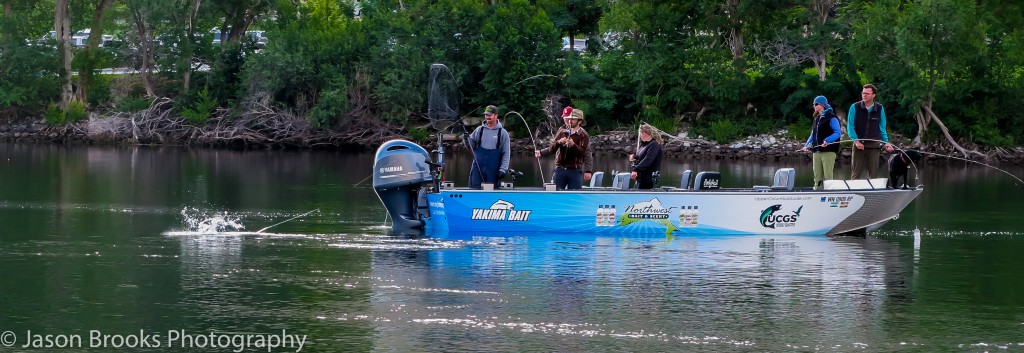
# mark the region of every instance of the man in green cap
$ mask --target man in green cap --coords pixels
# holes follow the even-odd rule
[[[469,184],[471,188],[480,189],[483,183],[493,183],[496,189],[500,187],[500,181],[505,175],[509,167],[510,153],[510,137],[498,120],[499,108],[493,105],[488,105],[484,111],[484,123],[469,134],[463,137],[474,158],[470,173]]]

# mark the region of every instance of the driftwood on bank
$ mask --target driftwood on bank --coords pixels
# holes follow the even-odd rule
[[[247,101],[235,110],[215,110],[205,125],[193,124],[175,112],[172,100],[155,99],[149,108],[134,113],[116,112],[93,113],[87,121],[61,126],[50,126],[42,122],[10,122],[0,125],[0,141],[113,144],[192,145],[240,148],[345,148],[372,149],[391,138],[407,138],[401,128],[373,118],[371,114],[350,115],[345,130],[319,130],[295,113],[278,109],[269,104],[269,96]],[[779,160],[791,158],[809,159],[809,154],[800,152],[803,141],[794,139],[784,129],[774,134],[763,134],[726,144],[690,137],[685,132],[673,135],[661,131],[666,157],[674,159]],[[637,134],[635,128],[605,132],[592,137],[591,143],[596,153],[624,157],[635,150]],[[1002,148],[987,148],[966,141],[960,146],[966,149],[983,152],[983,156],[972,155],[975,160],[984,159],[990,163],[1024,164],[1024,147]],[[957,147],[941,142],[915,144],[910,140],[897,135],[889,137],[899,148],[913,148],[930,153],[928,161],[959,160]],[[516,137],[512,142],[513,150],[519,153],[532,153],[534,139]],[[551,143],[549,137],[535,137],[539,148]],[[424,147],[433,148],[436,140],[424,142]],[[462,145],[453,141],[445,141],[457,148]],[[844,148],[842,158],[847,158],[849,150]]]
[[[385,122],[360,116],[353,116],[344,130],[317,129],[308,121],[293,112],[274,108],[266,96],[256,96],[244,102],[239,111],[219,108],[211,112],[209,120],[204,124],[196,124],[175,112],[173,100],[166,98],[155,99],[147,109],[132,113],[111,111],[103,114],[95,114],[87,121],[59,128],[49,127],[50,135],[64,136],[70,139],[82,138],[92,142],[126,142],[141,144],[171,144],[231,146],[278,147],[361,146],[371,146],[402,135],[402,129]]]

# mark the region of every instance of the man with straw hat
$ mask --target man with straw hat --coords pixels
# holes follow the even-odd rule
[[[569,106],[563,110],[562,118],[565,125],[558,129],[550,146],[542,150],[535,150],[535,156],[548,155],[554,153],[556,165],[553,181],[558,190],[573,189],[582,189],[583,171],[586,156],[589,152],[589,134],[581,127],[587,125],[583,111]]]

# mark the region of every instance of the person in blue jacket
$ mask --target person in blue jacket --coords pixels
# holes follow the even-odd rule
[[[854,142],[851,159],[851,179],[859,179],[864,178],[864,170],[867,169],[866,178],[875,178],[878,172],[880,149],[884,149],[888,153],[892,152],[893,148],[888,142],[885,111],[883,106],[875,101],[877,90],[875,86],[871,84],[863,85],[861,94],[862,100],[851,105],[847,118],[847,133]]]
[[[473,153],[474,159],[470,172],[469,184],[471,188],[480,189],[483,183],[493,183],[496,189],[500,187],[500,181],[508,171],[510,156],[510,138],[508,132],[504,130],[498,119],[498,108],[491,104],[484,109],[484,123],[463,138]]]
[[[841,134],[840,121],[824,96],[817,96],[813,101],[813,123],[810,135],[804,146],[803,151],[813,151],[812,157],[814,180],[814,189],[822,189],[823,181],[833,179],[836,156],[839,151],[839,141]]]

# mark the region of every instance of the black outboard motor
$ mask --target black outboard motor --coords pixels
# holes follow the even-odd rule
[[[419,145],[405,140],[390,140],[378,148],[375,157],[373,176],[373,188],[393,219],[393,228],[422,228],[425,224],[417,210],[419,194],[424,184],[433,182],[430,157],[429,153]]]

